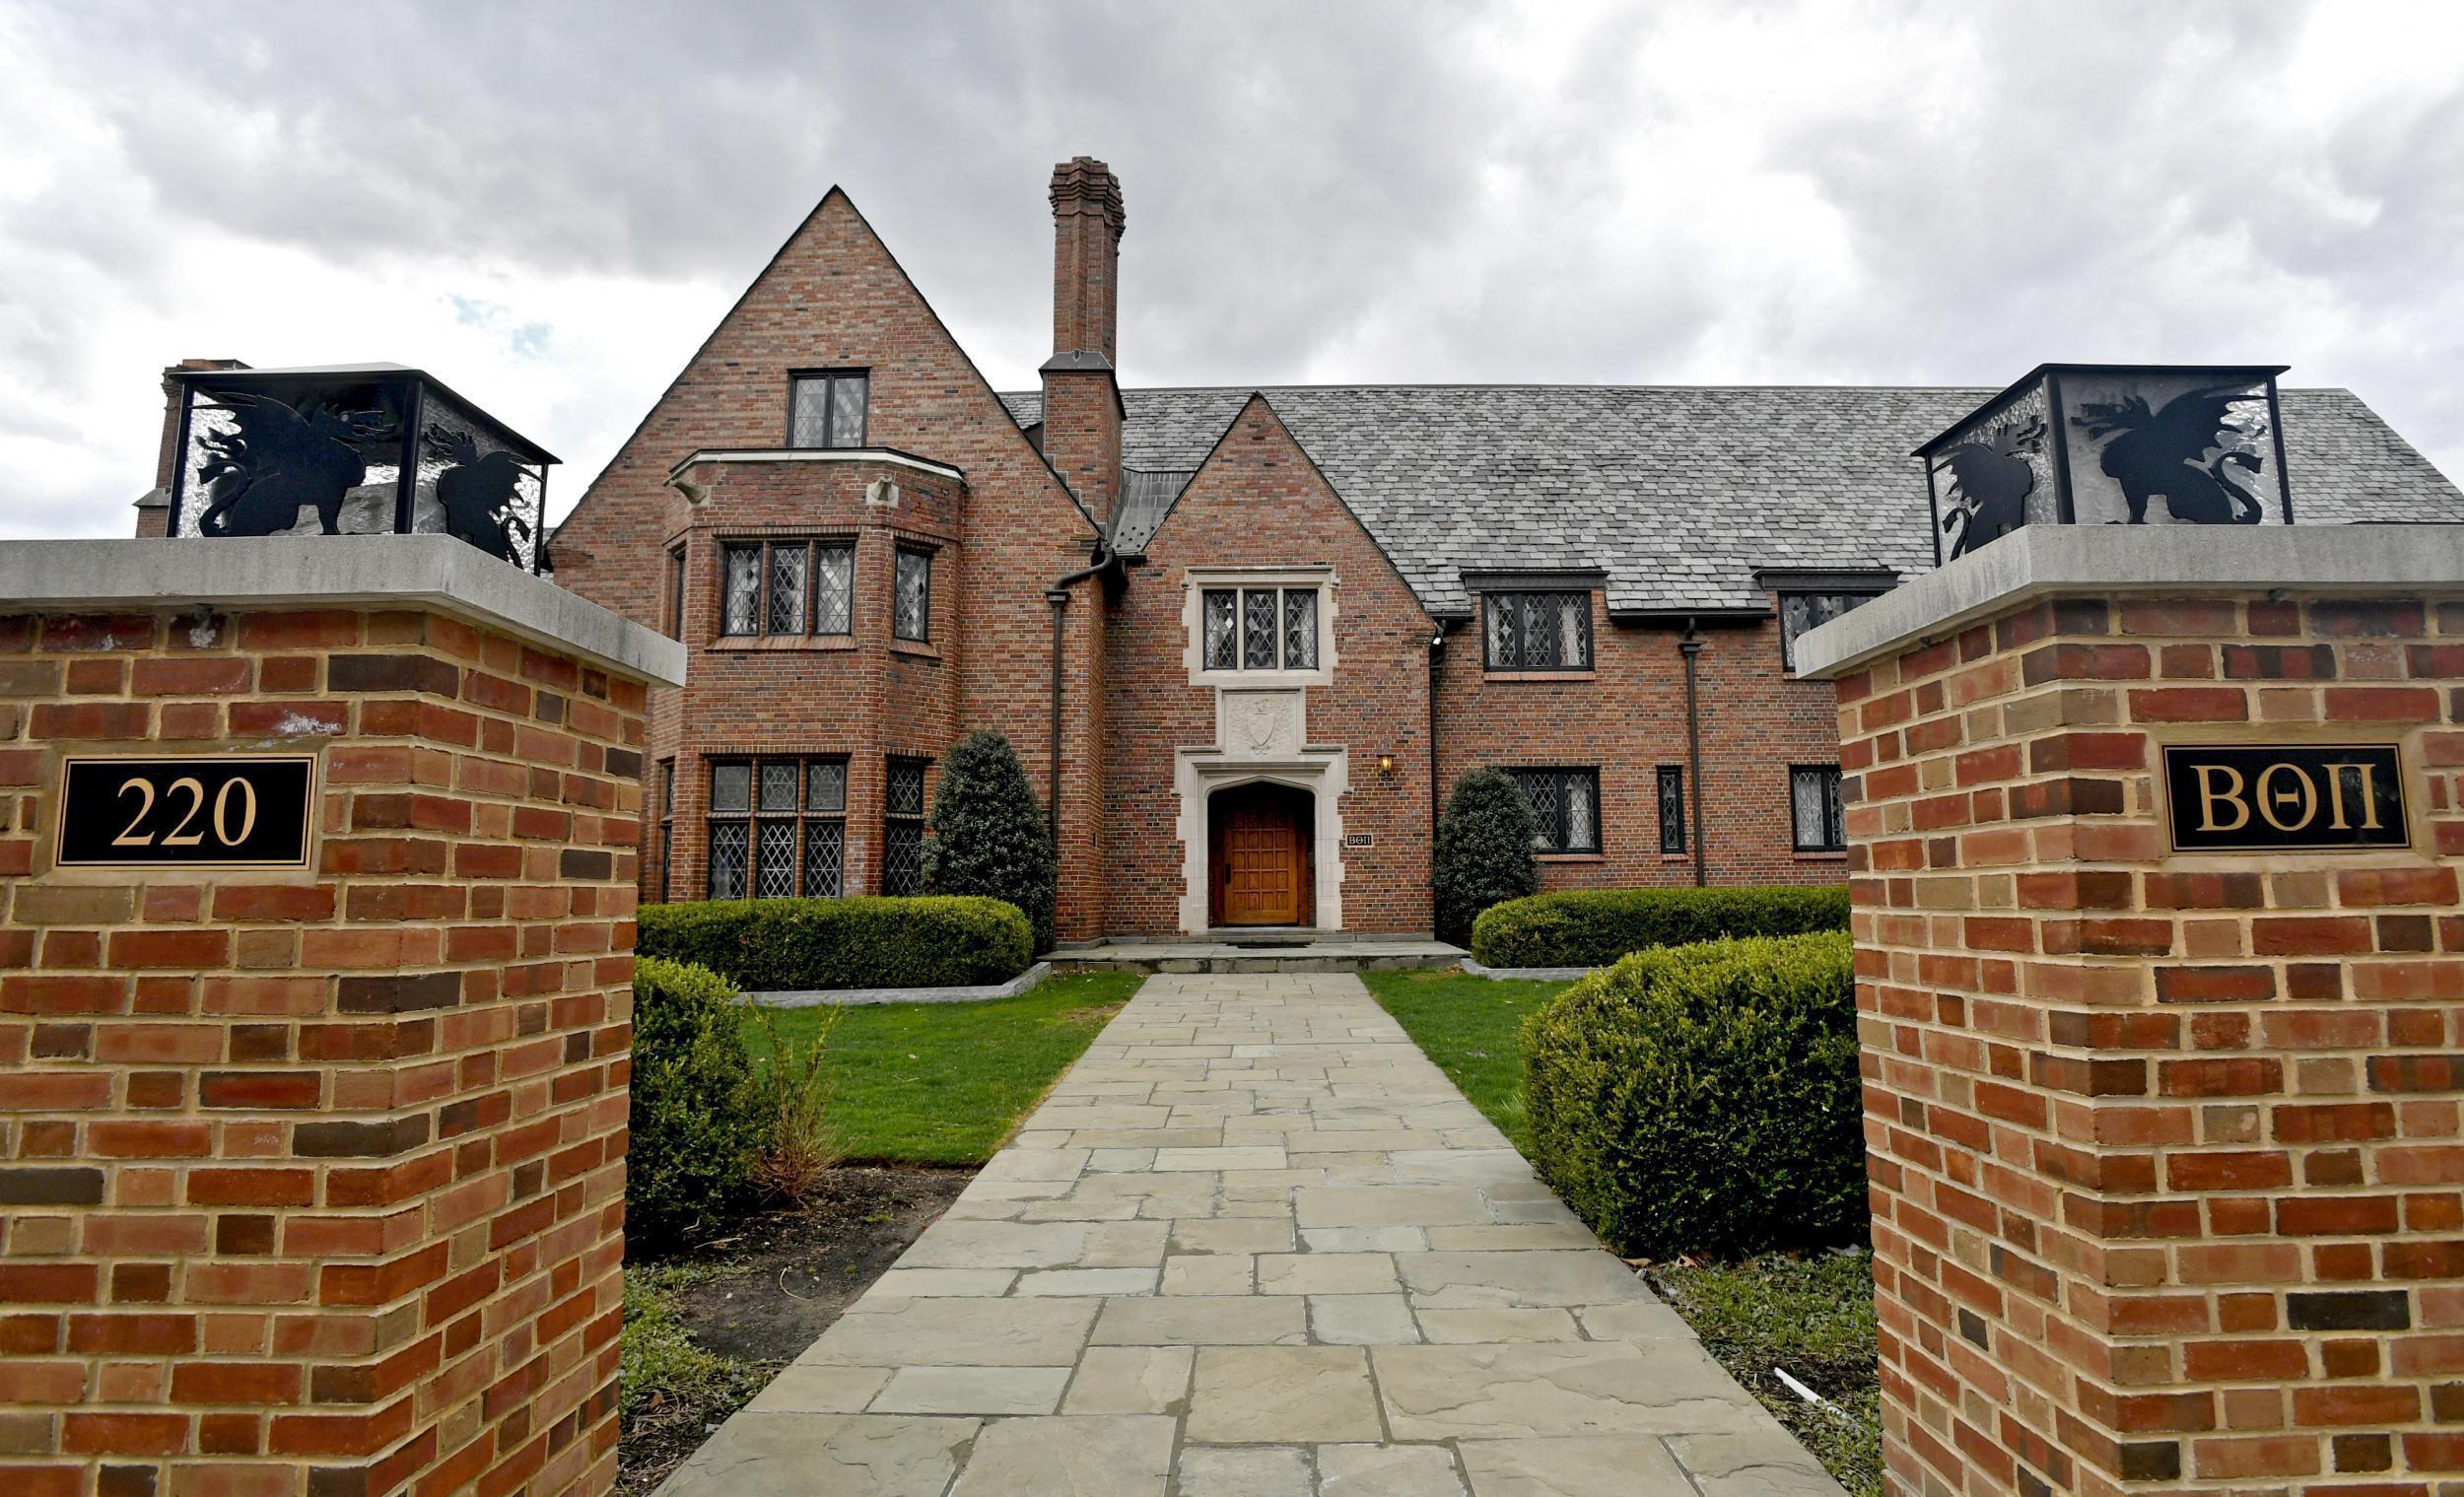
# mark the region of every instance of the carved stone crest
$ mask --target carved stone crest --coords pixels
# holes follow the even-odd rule
[[[1288,757],[1298,752],[1301,744],[1300,705],[1297,692],[1272,691],[1261,692],[1223,693],[1220,741],[1226,752],[1245,757]]]

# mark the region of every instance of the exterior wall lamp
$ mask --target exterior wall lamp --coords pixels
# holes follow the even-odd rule
[[[1392,752],[1382,752],[1376,756],[1375,766],[1377,773],[1383,776],[1392,776],[1396,767],[1396,758]]]

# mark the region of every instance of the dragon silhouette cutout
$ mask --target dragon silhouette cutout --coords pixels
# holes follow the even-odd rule
[[[290,531],[298,522],[301,508],[314,507],[324,535],[340,534],[340,512],[350,491],[368,481],[367,457],[386,453],[400,439],[398,422],[383,409],[342,412],[312,401],[296,408],[262,392],[232,391],[220,394],[220,404],[233,418],[231,430],[203,433],[197,440],[203,455],[198,475],[207,501],[196,527],[207,535],[264,536]]]
[[[2242,478],[2255,479],[2264,464],[2240,443],[2266,436],[2266,425],[2237,409],[2251,398],[2246,384],[2189,389],[2156,410],[2142,394],[2106,403],[2084,403],[2071,421],[2094,441],[2116,433],[2100,451],[2099,467],[2122,487],[2130,524],[2146,524],[2150,501],[2160,495],[2173,521],[2203,524],[2253,524],[2261,520],[2264,507]]]
[[[2025,521],[2025,501],[2035,488],[2036,473],[2027,456],[2041,450],[2048,427],[2041,417],[2009,423],[1946,450],[1939,465],[1951,474],[1950,509],[1940,523],[1951,540],[1948,555],[1954,559],[2021,526]]]
[[[516,531],[525,542],[533,535],[529,523],[513,512],[519,499],[519,483],[524,471],[513,453],[501,449],[481,454],[472,436],[431,423],[422,434],[429,453],[451,462],[436,479],[436,492],[448,533],[502,560],[520,565],[513,537]]]

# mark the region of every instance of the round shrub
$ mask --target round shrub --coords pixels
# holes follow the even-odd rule
[[[751,991],[976,986],[1005,982],[1025,971],[1032,961],[1033,931],[1023,912],[1004,900],[968,896],[716,901],[642,906],[637,913],[637,952],[704,966]]]
[[[963,736],[944,757],[924,851],[924,885],[934,894],[990,896],[1015,904],[1030,919],[1035,954],[1051,950],[1055,937],[1057,859],[1047,820],[1009,740],[997,732],[979,730]]]
[[[1481,913],[1472,928],[1471,946],[1474,960],[1492,967],[1604,967],[1630,952],[1728,937],[1772,936],[1848,929],[1850,901],[1844,886],[1777,886],[1564,890],[1498,904]]]
[[[1862,1242],[1868,1221],[1851,940],[1844,933],[1718,941],[1636,953],[1577,983],[1524,1024],[1526,1103],[1536,1168],[1600,1235],[1623,1254],[1663,1259],[1689,1253],[1735,1258],[1773,1249]]]
[[[626,1216],[629,1241],[650,1253],[672,1250],[717,1229],[749,1194],[754,1159],[769,1140],[741,1031],[737,991],[726,980],[701,967],[643,957],[636,962]]]
[[[1494,904],[1534,893],[1539,887],[1539,872],[1533,850],[1538,828],[1529,802],[1511,778],[1495,768],[1469,772],[1457,782],[1438,826],[1433,864],[1436,932],[1441,939],[1460,943],[1472,932],[1474,918]]]

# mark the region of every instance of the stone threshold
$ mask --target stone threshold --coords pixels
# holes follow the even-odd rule
[[[1450,967],[1466,959],[1463,948],[1435,940],[1340,937],[1316,939],[1303,944],[1247,945],[1220,939],[1115,941],[1053,953],[1054,962],[1068,969],[1120,970],[1171,974],[1211,974],[1330,973]]]
[[[747,991],[742,993],[743,1000],[768,1007],[856,1006],[880,1004],[972,1002],[1014,997],[1034,989],[1053,972],[1053,963],[1041,960],[1014,979],[995,985],[894,988],[777,990]]]

